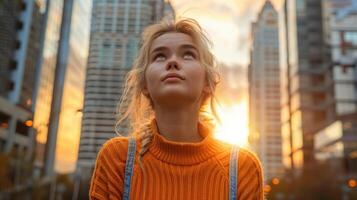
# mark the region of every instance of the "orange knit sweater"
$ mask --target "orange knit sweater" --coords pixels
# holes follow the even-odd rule
[[[186,143],[169,141],[159,134],[157,129],[156,122],[151,124],[154,135],[148,150],[144,155],[142,159],[144,170],[141,169],[138,163],[138,158],[140,146],[140,142],[138,142],[134,171],[131,184],[131,199],[138,200],[217,200],[227,200],[229,192],[228,188],[229,184],[229,165],[231,145],[222,142],[215,139],[212,135],[209,129],[199,123],[199,132],[204,138],[201,142],[195,143]],[[98,154],[96,163],[90,187],[90,197],[92,200],[97,199],[107,199],[118,200],[122,199],[122,194],[124,186],[123,182],[128,143],[128,139],[123,137],[115,137],[106,142]],[[239,153],[238,170],[238,200],[263,200],[263,186],[262,169],[259,161],[250,151],[241,148]]]

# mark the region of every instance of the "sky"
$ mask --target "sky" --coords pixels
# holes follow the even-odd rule
[[[190,17],[196,19],[207,33],[213,44],[213,51],[218,61],[225,63],[230,67],[241,66],[246,67],[249,62],[250,33],[251,27],[251,23],[255,20],[258,13],[265,1],[266,0],[185,0],[170,0],[170,1],[176,12],[176,16]],[[273,0],[272,3],[279,11],[283,0]]]

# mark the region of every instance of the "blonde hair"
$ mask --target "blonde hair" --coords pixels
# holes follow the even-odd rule
[[[193,19],[185,18],[184,19],[174,20],[164,20],[149,26],[143,31],[141,41],[141,46],[136,59],[134,62],[132,70],[127,75],[123,93],[117,108],[117,113],[116,132],[120,135],[117,130],[120,125],[124,125],[129,122],[130,133],[141,140],[141,148],[139,152],[139,163],[142,168],[141,158],[147,150],[152,138],[153,134],[150,127],[151,120],[154,118],[154,112],[151,100],[143,94],[146,82],[145,79],[145,72],[150,62],[149,57],[151,45],[156,38],[166,33],[174,32],[183,33],[189,35],[197,47],[199,54],[201,64],[204,66],[207,84],[208,84],[210,92],[203,100],[199,112],[199,120],[203,123],[213,126],[212,122],[215,118],[219,122],[219,118],[216,112],[215,104],[216,100],[214,95],[216,86],[219,81],[219,75],[216,66],[215,59],[209,48],[211,44],[198,22]],[[209,107],[211,109],[211,113],[207,112]],[[209,99],[211,103],[207,103]]]

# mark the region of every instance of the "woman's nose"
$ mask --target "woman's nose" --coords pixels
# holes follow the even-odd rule
[[[173,68],[177,70],[180,69],[179,63],[178,62],[176,56],[171,56],[167,63],[166,68],[166,70],[169,70]]]

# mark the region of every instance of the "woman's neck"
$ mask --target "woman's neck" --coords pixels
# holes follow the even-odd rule
[[[160,107],[155,107],[155,113],[156,121],[159,133],[167,139],[172,141],[179,142],[198,142],[202,140],[202,136],[198,133],[198,108],[181,109],[183,108],[171,108],[171,109]]]

